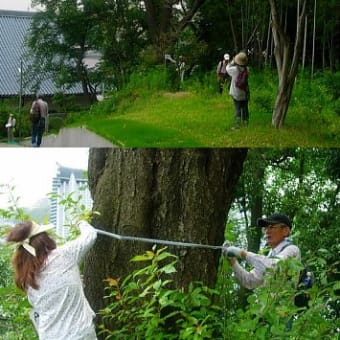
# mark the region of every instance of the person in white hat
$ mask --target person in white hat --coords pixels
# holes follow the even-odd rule
[[[8,120],[5,126],[7,129],[8,139],[8,143],[10,144],[14,142],[14,135],[16,123],[16,120],[13,114],[11,112],[8,119]]]
[[[227,73],[231,76],[231,84],[230,88],[229,93],[232,97],[234,102],[235,112],[234,124],[233,128],[239,128],[242,123],[248,124],[249,120],[249,115],[248,104],[250,96],[248,81],[249,70],[247,66],[248,62],[247,54],[244,52],[239,52],[234,58],[232,62],[227,65],[226,69]]]
[[[227,80],[228,80],[228,74],[226,70],[226,67],[230,60],[230,55],[227,53],[225,53],[222,60],[220,60],[217,66],[216,73],[218,86],[219,92],[221,95],[223,93],[223,89]]]
[[[84,294],[79,269],[80,262],[96,240],[97,233],[91,225],[84,221],[79,223],[80,236],[74,240],[66,243],[62,246],[57,247],[55,240],[48,235],[47,231],[53,228],[53,225],[40,225],[30,220],[16,224],[7,235],[7,242],[14,242],[18,244],[13,260],[16,285],[27,294],[28,299],[33,309],[30,315],[40,340],[93,340],[97,339],[93,322],[95,314],[91,308]]]

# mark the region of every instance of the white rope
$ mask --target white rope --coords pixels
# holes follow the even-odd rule
[[[96,229],[97,233],[103,235],[111,237],[120,240],[135,241],[147,243],[159,244],[173,246],[175,246],[197,248],[213,249],[215,250],[224,248],[222,247],[224,246],[219,246],[202,244],[194,243],[182,242],[166,240],[155,239],[149,238],[121,235],[105,231],[98,229]]]

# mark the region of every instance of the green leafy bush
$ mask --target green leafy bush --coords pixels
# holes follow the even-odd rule
[[[116,107],[116,102],[115,96],[110,96],[110,97],[105,99],[104,101],[96,103],[91,107],[90,114],[94,114],[96,117],[101,114],[111,114],[115,111]]]
[[[163,66],[158,66],[160,67],[155,67],[146,71],[142,70],[137,70],[130,75],[129,81],[125,89],[131,90],[135,90],[137,89],[143,93],[147,93],[151,91],[155,91],[164,90],[167,88],[166,79],[166,74],[165,70]]]
[[[136,270],[122,281],[110,278],[106,280],[108,285],[106,298],[113,302],[99,312],[105,322],[100,326],[102,334],[106,334],[106,339],[208,339],[215,338],[216,333],[221,333],[221,324],[219,318],[220,309],[212,303],[212,298],[217,292],[204,286],[200,283],[190,284],[187,291],[169,288],[171,282],[170,275],[176,271],[175,266],[178,258],[163,249],[148,251],[143,255],[135,256],[131,261],[138,262],[147,262],[147,266]]]
[[[337,329],[334,323],[336,316],[336,294],[340,284],[323,282],[322,289],[316,284],[307,292],[310,296],[309,307],[296,307],[293,299],[297,293],[296,284],[299,272],[303,267],[300,262],[294,259],[279,262],[277,269],[268,271],[266,283],[249,295],[247,307],[239,307],[236,299],[231,299],[232,295],[237,295],[238,286],[231,280],[222,279],[217,290],[212,290],[199,283],[191,283],[187,290],[171,288],[171,274],[175,272],[175,266],[178,259],[164,249],[148,251],[143,255],[134,257],[132,261],[147,262],[146,266],[136,270],[122,281],[110,278],[106,280],[108,305],[100,311],[103,322],[99,327],[106,339],[242,339],[312,339],[336,339]],[[222,275],[226,274],[222,269]]]
[[[50,116],[49,121],[49,131],[55,131],[57,132],[64,126],[66,121],[66,117],[58,116]]]
[[[0,288],[3,288],[12,284],[13,282],[12,278],[13,276],[13,271],[10,265],[10,253],[7,251],[1,249],[0,252],[0,270],[1,274],[0,279]]]
[[[0,332],[2,340],[33,340],[38,339],[32,323],[29,317],[30,306],[26,297],[26,296],[15,287],[11,285],[6,287],[0,288],[1,303],[0,306]]]

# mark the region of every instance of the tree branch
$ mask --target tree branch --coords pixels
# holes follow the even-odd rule
[[[295,77],[296,73],[296,68],[297,70],[301,50],[302,42],[302,34],[305,17],[306,16],[307,0],[304,0],[302,6],[301,14],[300,15],[298,19],[298,22],[296,36],[294,48],[294,53],[290,71],[290,77]]]
[[[177,36],[182,32],[192,19],[199,9],[206,1],[207,0],[195,0],[188,12],[187,12],[179,23],[178,27],[176,31],[176,36]]]

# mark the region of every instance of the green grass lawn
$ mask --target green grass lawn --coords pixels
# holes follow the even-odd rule
[[[127,147],[298,147],[338,147],[340,143],[340,128],[339,119],[340,115],[339,100],[335,84],[332,93],[327,85],[339,82],[340,75],[324,75],[312,82],[307,76],[296,81],[284,126],[279,129],[272,127],[271,121],[277,88],[277,81],[274,71],[254,73],[250,79],[251,98],[249,106],[250,112],[249,125],[233,131],[234,109],[232,98],[226,92],[221,95],[217,94],[214,75],[207,75],[205,80],[195,83],[185,82],[183,91],[171,92],[161,89],[162,73],[157,77],[152,71],[144,76],[135,76],[125,89],[113,97],[95,105],[90,112],[72,117],[72,126],[84,126],[118,146]],[[328,81],[330,76],[333,82]]]
[[[294,116],[294,112],[288,112],[284,128],[276,129],[271,126],[271,112],[256,112],[250,101],[250,120],[249,125],[232,131],[234,111],[232,100],[227,94],[206,97],[190,92],[179,92],[175,93],[163,92],[143,97],[136,98],[129,106],[125,105],[122,109],[118,108],[114,113],[106,115],[97,115],[91,114],[82,116],[80,120],[74,122],[72,126],[83,125],[115,144],[124,147],[273,147],[293,147],[297,146],[306,147],[320,146],[329,147],[335,147],[339,145],[339,135],[333,136],[326,126],[321,126],[319,114],[315,113],[307,117],[307,113]]]

